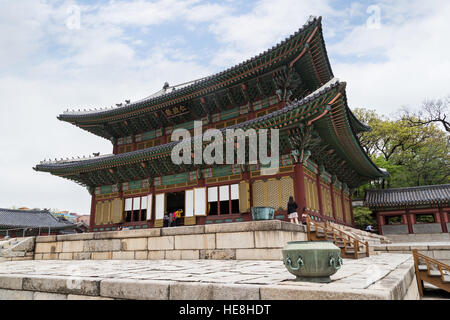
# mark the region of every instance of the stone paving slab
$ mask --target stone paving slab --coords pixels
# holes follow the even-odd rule
[[[0,262],[0,299],[17,298],[32,299],[42,299],[46,298],[59,299],[85,298],[98,299],[110,298],[117,299],[156,299],[160,300],[175,299],[249,299],[253,300],[266,299],[403,299],[414,280],[414,266],[411,255],[393,254],[381,254],[358,260],[345,259],[343,267],[331,278],[333,282],[326,284],[299,282],[295,281],[295,277],[288,272],[281,261],[193,260],[88,260],[73,261],[52,260]]]

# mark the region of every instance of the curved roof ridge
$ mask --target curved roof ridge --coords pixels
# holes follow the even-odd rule
[[[296,101],[284,107],[269,114],[261,116],[257,118],[251,119],[244,122],[223,128],[218,130],[222,132],[228,129],[235,129],[243,127],[262,120],[265,120],[299,107],[305,104],[339,85],[343,84],[345,83],[340,82],[338,78],[334,78],[306,97],[298,101]],[[36,166],[36,168],[50,166],[54,167],[59,166],[63,167],[64,165],[73,164],[79,164],[83,162],[98,162],[103,159],[106,160],[110,158],[126,158],[133,155],[139,155],[151,151],[162,150],[174,146],[181,141],[173,141],[165,144],[152,147],[114,155],[106,155],[73,161],[44,162]],[[191,136],[191,142],[198,138],[198,136]]]
[[[108,113],[125,108],[136,107],[144,103],[153,103],[161,99],[169,97],[174,94],[180,92],[180,90],[188,90],[195,86],[198,86],[213,78],[217,78],[230,72],[242,66],[260,58],[277,49],[289,41],[293,39],[300,33],[315,23],[321,23],[321,17],[311,17],[306,23],[293,34],[287,37],[282,41],[277,44],[270,49],[267,49],[263,52],[245,61],[228,68],[220,72],[192,81],[193,83],[174,91],[167,92],[152,98],[152,95],[146,98],[125,104],[125,105],[117,107],[105,107],[98,110],[74,111],[68,111],[64,112],[57,117],[60,120],[65,121],[67,117],[74,116],[81,116],[93,114],[99,114],[108,115]],[[328,60],[328,66],[331,71],[331,67]]]

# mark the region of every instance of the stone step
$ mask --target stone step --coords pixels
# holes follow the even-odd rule
[[[428,269],[426,265],[419,265],[418,268],[419,271],[427,271]]]
[[[440,277],[441,275],[440,271],[438,270],[430,270],[429,275],[433,277]]]
[[[351,249],[347,249],[346,253],[349,254],[354,254],[355,251],[352,247]],[[366,254],[366,251],[358,251],[358,255]]]

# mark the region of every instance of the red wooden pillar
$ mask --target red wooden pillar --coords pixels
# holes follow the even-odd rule
[[[147,221],[149,225],[149,228],[153,228],[154,227],[155,213],[155,189],[154,184],[153,186],[154,181],[150,181],[151,185],[149,189],[149,193],[151,196],[151,208],[147,208],[147,210],[151,210],[151,213],[150,220]]]
[[[243,178],[244,179],[248,182],[249,198],[249,202],[250,208],[249,206],[249,211],[251,211],[251,207],[253,206],[253,181],[251,178],[250,169],[249,165],[248,168],[246,172],[244,173]],[[295,186],[295,180],[294,182],[294,188]]]
[[[342,212],[342,218],[343,220],[346,214],[345,206],[345,202],[344,187],[341,191],[340,197],[341,196]]]
[[[95,218],[96,204],[96,198],[95,191],[94,189],[91,199],[91,203],[90,220],[89,230],[91,233],[95,222]]]
[[[302,209],[307,207],[306,198],[306,192],[304,178],[305,177],[304,168],[302,164],[296,164],[294,167],[294,194],[295,200],[297,203],[300,209],[300,216],[304,210]]]
[[[321,181],[320,176],[321,178],[321,174],[320,169],[316,175],[316,181],[318,198],[319,208],[319,214],[322,218],[322,220],[324,216],[322,194],[321,190],[322,188]]]
[[[406,209],[405,214],[402,215],[402,217],[403,223],[408,225],[408,230],[409,234],[413,234],[413,230],[411,221],[409,215],[409,209]]]
[[[380,235],[384,234],[382,232],[382,228],[384,224],[384,217],[380,212],[376,212],[376,214],[378,225],[378,231]]]
[[[450,232],[449,231],[447,227],[448,217],[447,213],[444,212],[442,207],[439,207],[439,213],[441,217],[442,232],[446,233]]]
[[[330,187],[331,200],[332,208],[332,213],[334,222],[336,222],[336,208],[335,199],[334,184],[332,183],[331,182]]]

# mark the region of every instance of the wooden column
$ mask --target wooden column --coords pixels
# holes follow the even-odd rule
[[[344,218],[346,214],[345,205],[345,196],[344,189],[342,189],[341,192],[340,196],[341,196],[342,212],[342,219]]]
[[[439,207],[439,213],[441,217],[442,232],[446,233],[450,232],[449,231],[447,227],[447,213],[443,211],[443,208],[441,207]]]
[[[156,216],[155,209],[156,209],[155,202],[156,197],[155,196],[155,192],[154,181],[151,181],[150,193],[152,197],[151,206],[151,218],[149,222],[150,226],[148,226],[152,228],[154,227],[155,217]]]
[[[408,226],[408,230],[409,234],[413,234],[413,230],[409,212],[409,209],[406,209],[405,214],[402,215],[402,219],[404,224],[406,223]]]
[[[319,169],[318,172],[316,176],[317,194],[318,196],[319,210],[319,214],[322,218],[322,220],[324,216],[323,205],[322,195],[321,188],[321,181],[320,176],[321,178],[321,173]]]
[[[380,212],[376,212],[376,214],[378,225],[378,231],[381,236],[383,234],[382,229],[382,228],[384,225],[384,217]]]
[[[95,218],[96,204],[96,200],[95,189],[94,191],[91,198],[91,203],[90,220],[89,231],[92,232],[93,227],[95,223]]]
[[[304,178],[305,177],[304,168],[302,164],[295,164],[294,169],[294,196],[300,210],[299,214],[301,215],[303,211],[304,210],[302,209],[307,207],[306,198],[306,192]]]
[[[332,213],[334,222],[336,222],[336,209],[334,195],[335,195],[334,188],[334,184],[332,183],[331,182],[330,187],[331,200],[332,208]]]

